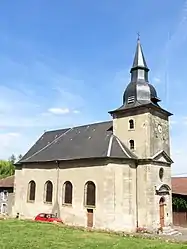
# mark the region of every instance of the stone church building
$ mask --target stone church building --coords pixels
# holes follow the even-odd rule
[[[32,218],[38,214],[44,212],[56,213],[67,224],[71,225],[132,232],[139,228],[144,228],[155,231],[161,227],[166,227],[172,224],[171,168],[172,161],[170,155],[169,117],[171,113],[163,109],[159,104],[160,100],[154,87],[149,83],[148,76],[149,69],[145,60],[139,38],[131,71],[131,79],[124,92],[122,106],[109,112],[112,118],[110,121],[45,132],[32,147],[16,165],[15,180],[15,203],[13,209],[14,216],[18,212],[22,218]]]

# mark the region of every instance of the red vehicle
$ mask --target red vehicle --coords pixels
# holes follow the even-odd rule
[[[35,217],[35,221],[50,222],[55,222],[62,223],[62,220],[55,215],[53,214],[41,213],[39,214]]]

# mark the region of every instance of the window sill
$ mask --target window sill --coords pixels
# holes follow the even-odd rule
[[[72,207],[72,204],[67,203],[63,203],[62,206],[68,207]]]
[[[131,152],[135,152],[135,149],[130,149]]]
[[[128,131],[135,131],[134,127],[133,129],[131,129],[129,128]]]
[[[33,200],[27,200],[27,203],[35,203],[35,201]]]
[[[52,205],[52,202],[44,202],[44,204],[51,205]]]
[[[88,205],[83,206],[87,209],[96,209],[96,206]]]

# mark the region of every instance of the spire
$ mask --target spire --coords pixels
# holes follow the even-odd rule
[[[139,33],[138,36],[136,50],[134,58],[133,65],[130,72],[131,72],[131,82],[135,82],[141,80],[139,81],[144,81],[148,82],[148,72],[149,70],[146,63],[143,52],[142,47],[140,42]]]

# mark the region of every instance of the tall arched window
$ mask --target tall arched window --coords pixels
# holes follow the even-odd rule
[[[135,148],[134,144],[134,140],[130,140],[129,143],[131,151],[132,150]]]
[[[73,187],[71,182],[70,181],[66,181],[63,186],[63,204],[72,204],[72,195]]]
[[[45,184],[45,200],[44,198],[45,202],[52,203],[53,191],[53,185],[51,181],[47,181]]]
[[[131,119],[129,121],[129,129],[134,129],[134,121],[135,120]]]
[[[95,185],[92,181],[88,181],[85,185],[85,205],[88,206],[95,206],[96,204],[96,189]]]
[[[35,196],[36,188],[36,184],[33,180],[29,182],[28,187],[28,201],[35,201]]]

